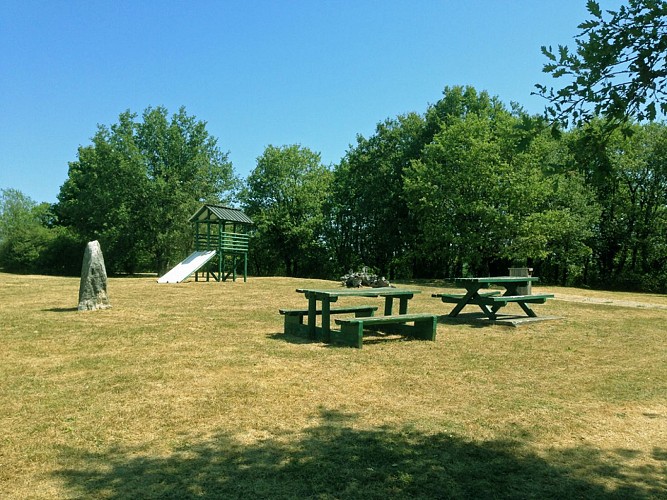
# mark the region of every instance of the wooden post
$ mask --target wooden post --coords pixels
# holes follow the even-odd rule
[[[199,228],[199,223],[198,219],[195,223],[195,251],[199,251],[199,233],[200,227]],[[200,271],[195,271],[195,281],[198,282],[199,272]]]
[[[217,246],[218,260],[218,282],[222,281],[223,264],[222,257],[222,238],[223,228],[221,224],[218,224],[218,242]]]

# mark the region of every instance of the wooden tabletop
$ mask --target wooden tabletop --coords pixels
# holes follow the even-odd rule
[[[510,283],[533,282],[539,281],[539,277],[503,276],[498,276],[496,277],[484,277],[462,278],[456,278],[453,280],[457,283]]]
[[[369,288],[342,288],[322,289],[310,289],[300,288],[296,290],[299,293],[320,295],[324,295],[332,297],[349,296],[364,296],[368,297],[387,296],[395,296],[412,295],[421,293],[421,290],[389,287]]]

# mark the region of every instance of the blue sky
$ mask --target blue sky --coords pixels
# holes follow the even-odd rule
[[[498,97],[506,103],[516,101],[531,113],[541,113],[545,102],[532,94],[535,83],[550,83],[541,70],[545,61],[539,46],[565,44],[573,46],[578,24],[588,17],[584,0],[392,0],[156,1],[0,0],[0,189],[15,188],[39,202],[54,202],[80,145],[89,144],[98,124],[115,124],[120,113],[129,109],[140,114],[149,106],[165,106],[171,114],[184,105],[188,114],[203,120],[241,177],[246,177],[267,145],[300,144],[322,154],[324,164],[337,164],[358,135],[370,136],[379,121],[412,111],[421,113],[440,98],[444,86],[471,85]],[[616,8],[619,2],[603,2],[603,7]]]

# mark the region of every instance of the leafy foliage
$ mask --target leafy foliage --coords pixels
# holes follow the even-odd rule
[[[445,276],[454,276],[469,272],[474,275],[487,275],[493,272],[505,273],[509,264],[523,266],[541,261],[558,267],[565,266],[565,255],[573,259],[574,249],[564,250],[568,243],[577,245],[578,251],[584,255],[591,253],[586,241],[591,237],[595,218],[587,206],[583,182],[579,178],[549,171],[543,167],[562,161],[562,152],[553,139],[539,130],[524,126],[530,122],[520,113],[511,113],[495,100],[488,100],[484,106],[476,106],[474,112],[452,117],[425,149],[420,160],[413,162],[406,178],[406,192],[411,208],[418,216],[422,244],[418,251],[435,259]],[[573,200],[575,193],[580,193],[585,201]]]
[[[296,145],[277,147],[269,145],[258,159],[256,168],[250,174],[240,196],[245,212],[252,218],[256,228],[252,238],[250,259],[258,274],[285,274],[293,276],[319,274],[326,268],[327,252],[323,237],[324,216],[323,207],[332,174],[321,162],[320,155],[307,148]]]
[[[667,150],[667,128],[664,124],[632,125],[629,135],[617,131],[609,136],[605,130],[605,124],[595,120],[587,126],[571,134],[570,143],[578,167],[595,193],[601,212],[597,225],[594,253],[598,276],[593,279],[607,285],[635,288],[651,282],[650,288],[654,290],[664,288],[666,283],[663,278],[660,285],[654,278],[663,273],[667,262],[667,234],[664,230],[667,217],[667,177],[664,161]]]
[[[328,233],[337,255],[340,273],[365,264],[380,270],[381,274],[392,277],[399,271],[405,272],[405,265],[403,261],[411,241],[412,221],[403,194],[403,173],[412,160],[418,157],[424,142],[425,122],[418,114],[412,113],[378,124],[374,135],[368,139],[358,135],[356,145],[350,149],[335,170],[330,207],[331,225]]]
[[[45,203],[38,204],[17,189],[0,190],[0,267],[9,272],[52,274],[73,274],[80,270],[82,250],[81,242],[67,229],[60,227],[54,227],[55,221],[51,206]]]
[[[517,105],[509,110],[497,99],[468,87],[445,88],[442,99],[428,108],[424,115],[410,114],[382,122],[370,138],[360,137],[335,169],[330,206],[330,228],[326,236],[340,269],[370,264],[389,277],[440,277],[507,272],[507,267],[530,266],[546,281],[567,284],[642,286],[655,290],[665,290],[664,272],[667,259],[664,231],[665,184],[662,165],[665,125],[633,126],[634,135],[610,134],[602,120],[554,138],[540,118],[527,116]]]
[[[336,278],[347,270],[367,265],[390,279],[507,273],[507,267],[531,266],[544,282],[667,291],[667,125],[627,123],[624,130],[611,130],[606,120],[596,119],[554,137],[543,117],[528,116],[517,104],[508,109],[499,99],[469,87],[445,88],[442,98],[421,114],[410,113],[382,121],[370,137],[360,136],[334,169],[323,166],[319,154],[299,145],[266,148],[240,193],[240,202],[256,224],[251,235],[250,258],[251,272],[257,275],[282,275]],[[0,210],[0,265],[9,272],[76,273],[86,240],[100,239],[109,271],[163,270],[191,251],[192,229],[188,219],[202,202],[223,202],[235,185],[232,166],[201,123],[181,110],[169,120],[164,108],[147,109],[138,123],[134,114],[126,111],[112,127],[99,127],[90,145],[80,147],[55,206],[39,205],[15,190],[2,191]]]
[[[48,231],[40,224],[38,215],[40,208],[34,201],[19,191],[12,189],[0,190],[0,266],[9,271],[20,272],[32,272],[36,270],[40,252],[45,248],[48,237]]]
[[[568,81],[559,89],[549,88],[544,85],[537,84],[538,94],[548,99],[550,105],[547,109],[548,116],[567,126],[570,121],[576,124],[581,124],[595,116],[603,115],[618,124],[632,118],[639,120],[654,120],[659,113],[667,114],[667,2],[660,0],[631,0],[617,10],[602,11],[597,1],[588,0],[587,8],[592,17],[578,26],[581,31],[576,40],[576,53],[561,44],[556,51],[549,47],[542,47],[542,52],[549,60],[542,69],[556,79],[564,78]]]
[[[62,224],[73,229],[85,240],[98,239],[103,247],[107,264],[111,271],[132,272],[148,268],[162,273],[172,264],[179,261],[192,246],[192,229],[187,221],[201,202],[222,202],[237,183],[231,164],[206,130],[205,123],[187,115],[183,107],[169,119],[165,108],[146,108],[140,122],[136,122],[136,115],[128,111],[119,115],[119,122],[110,127],[100,126],[90,145],[79,147],[78,160],[70,163],[68,179],[61,188],[56,209]]]

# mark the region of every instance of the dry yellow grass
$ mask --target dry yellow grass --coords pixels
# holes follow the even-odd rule
[[[666,297],[541,287],[536,291],[605,299],[608,303],[553,300],[535,308],[539,315],[561,316],[563,320],[513,327],[439,323],[437,342],[379,340],[365,344],[363,350],[333,347],[283,335],[279,307],[304,307],[305,301],[294,288],[338,285],[332,282],[278,278],[250,278],[248,282],[159,284],[152,278],[109,279],[111,310],[76,312],[79,279],[0,274],[0,498],[254,497],[285,498],[476,497],[521,498],[661,498],[667,489],[667,309],[614,306],[613,300],[665,305]],[[429,295],[441,289],[433,282],[410,302],[411,311],[447,314],[449,307]]]

